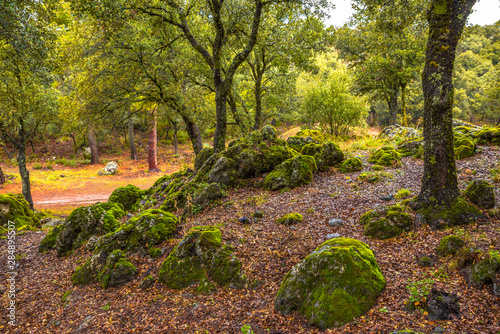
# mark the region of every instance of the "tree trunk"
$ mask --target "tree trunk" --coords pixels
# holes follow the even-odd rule
[[[216,128],[214,138],[214,143],[213,145],[214,153],[219,153],[225,150],[225,142],[227,126],[227,116],[226,105],[227,93],[221,93],[220,88],[218,90],[216,87],[216,95],[215,99],[216,107]]]
[[[0,167],[0,185],[5,183],[6,179],[5,181],[5,176],[1,168],[1,165]]]
[[[392,93],[389,98],[388,103],[390,118],[390,125],[396,125],[397,121],[397,97],[398,91],[397,87],[392,90]]]
[[[192,144],[193,149],[196,155],[203,149],[203,145],[201,137],[200,131],[194,120],[189,116],[181,115],[182,118],[186,126],[187,132],[189,137]]]
[[[73,134],[69,131],[67,131],[69,135],[72,139],[74,147],[75,154],[77,151],[77,143],[75,138]],[[44,146],[46,146],[45,143],[44,141]]]
[[[257,130],[261,127],[262,117],[262,80],[263,74],[260,70],[260,68],[257,68],[257,76],[255,79],[254,94],[256,106],[255,107],[255,120],[253,130]]]
[[[454,224],[470,215],[472,211],[478,211],[459,199],[460,193],[458,186],[454,153],[454,140],[452,128],[452,114],[453,96],[452,75],[455,58],[455,52],[458,41],[475,0],[432,0],[427,17],[429,24],[429,36],[427,46],[425,65],[422,77],[422,82],[424,98],[424,122],[423,126],[424,142],[424,171],[421,190],[416,202],[411,203],[414,209],[422,209],[424,217],[428,214],[434,220],[441,224],[441,219]],[[444,214],[438,220],[437,215],[443,213],[447,209],[450,217],[446,218]]]
[[[407,115],[406,108],[406,84],[401,84],[402,102],[402,126],[407,127],[408,125]]]
[[[150,111],[149,118],[149,134],[148,149],[148,153],[149,171],[158,171],[157,156],[157,130],[156,107]]]
[[[239,126],[242,133],[246,133],[246,127],[239,116],[237,111],[237,107],[236,102],[234,98],[234,96],[231,91],[228,95],[227,101],[230,107],[231,112],[235,121],[238,125]]]
[[[135,145],[135,141],[134,130],[133,121],[131,117],[130,117],[128,121],[128,134],[130,146],[130,156],[131,160],[138,160],[137,150]]]
[[[4,149],[4,150],[11,161],[13,158],[13,157],[11,153],[10,152],[7,147],[4,139],[0,131],[0,140],[2,141],[2,145]]]
[[[174,131],[173,141],[174,143],[174,154],[177,155],[178,153],[178,126],[176,122],[172,122],[173,127]]]
[[[24,130],[21,128],[19,131],[19,138],[17,156],[17,160],[20,174],[22,183],[22,192],[25,199],[29,204],[31,209],[34,209],[32,197],[31,193],[30,184],[29,172],[26,165],[26,140]]]
[[[99,163],[97,142],[94,133],[93,124],[89,122],[88,131],[88,137],[89,145],[91,152],[91,160],[90,164],[92,165],[97,164]]]

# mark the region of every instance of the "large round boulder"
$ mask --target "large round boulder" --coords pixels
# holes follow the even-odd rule
[[[332,142],[327,142],[321,145],[313,143],[307,144],[302,148],[301,153],[303,155],[313,156],[316,162],[317,167],[319,171],[326,171],[330,167],[340,162],[344,159],[344,154],[338,145]]]
[[[360,241],[349,238],[336,238],[327,241],[320,245],[316,250],[295,266],[288,272],[283,281],[274,304],[275,310],[286,315],[295,309],[306,316],[311,324],[322,329],[341,326],[366,313],[374,304],[378,296],[385,287],[386,282],[372,252],[367,245]]]
[[[108,203],[118,203],[122,205],[125,211],[130,211],[133,207],[137,201],[139,201],[142,195],[142,190],[134,185],[129,184],[129,185],[115,189],[108,199]]]
[[[463,195],[472,203],[483,209],[492,209],[495,205],[495,198],[494,187],[485,180],[475,180],[468,185]]]

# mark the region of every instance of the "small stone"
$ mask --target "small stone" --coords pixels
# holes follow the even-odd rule
[[[331,239],[341,237],[341,235],[337,233],[332,233],[334,234],[327,234],[326,238],[329,239]]]
[[[238,219],[238,223],[239,222],[245,225],[247,224],[251,224],[252,221],[248,218],[245,216],[243,217]]]
[[[436,326],[434,329],[434,333],[445,333],[445,329],[444,328],[440,326]]]
[[[394,200],[394,196],[395,195],[391,194],[387,196],[384,196],[380,197],[380,199],[386,201],[390,201]]]
[[[127,219],[130,219],[134,217],[134,215],[130,213],[127,213],[126,216]]]
[[[155,282],[156,280],[153,276],[149,275],[143,280],[140,286],[141,289],[147,289],[151,287]]]
[[[344,224],[344,221],[341,219],[334,218],[336,219],[332,219],[328,221],[328,224],[333,227],[337,227],[340,226]]]
[[[117,173],[118,169],[118,165],[116,162],[112,161],[107,163],[104,169],[104,173],[107,175],[113,175]]]

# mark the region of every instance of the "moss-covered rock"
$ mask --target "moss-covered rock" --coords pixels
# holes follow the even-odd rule
[[[414,138],[421,137],[422,135],[419,130],[409,127],[405,127],[395,124],[397,125],[391,125],[386,127],[380,132],[379,137],[385,137],[393,139],[398,138]]]
[[[463,240],[458,236],[454,235],[448,235],[450,236],[445,236],[440,242],[439,246],[437,248],[437,252],[440,256],[453,255],[460,251],[464,245],[465,244]]]
[[[478,262],[471,267],[469,275],[469,284],[476,288],[480,289],[485,285],[495,283],[500,284],[500,282],[496,281],[497,272],[500,270],[500,258],[496,257],[488,257]]]
[[[58,224],[58,226],[53,227],[42,240],[39,245],[38,251],[41,253],[46,253],[49,249],[53,249],[55,247],[57,239],[58,236],[62,226]]]
[[[350,238],[336,238],[327,241],[316,248],[314,252],[292,268],[285,277],[278,292],[274,305],[276,311],[286,315],[295,309],[308,318],[310,324],[322,329],[342,326],[367,312],[373,305],[385,286],[386,282],[372,252],[366,244]]]
[[[495,205],[495,198],[494,187],[485,180],[475,180],[469,184],[463,194],[470,202],[476,205],[481,208],[486,209],[492,209]]]
[[[313,172],[316,171],[316,163],[313,157],[301,155],[295,157],[287,160],[277,167],[276,167],[274,171],[268,174],[265,178],[263,186],[265,190],[279,190],[285,188],[294,188],[308,184],[313,180]]]
[[[14,222],[16,229],[29,229],[41,226],[39,218],[30,208],[29,203],[24,198],[22,194],[0,194],[0,233],[7,231],[9,221]]]
[[[360,224],[364,226],[364,234],[367,236],[378,239],[386,239],[398,236],[404,231],[410,230],[412,226],[412,219],[410,214],[403,212],[407,208],[401,204],[397,204],[393,206],[378,207],[363,214],[360,219]]]
[[[233,251],[232,247],[222,246],[220,230],[212,226],[195,226],[188,233],[174,249],[161,265],[159,272],[158,280],[171,288],[178,289],[182,289],[201,282],[209,276],[216,283],[220,285],[227,285],[240,287],[244,284],[245,276],[241,274],[241,262],[232,255]]]
[[[467,224],[475,222],[483,217],[481,211],[471,204],[463,197],[460,196],[451,201],[445,202],[441,202],[434,198],[430,198],[427,202],[420,202],[416,196],[410,203],[410,207],[419,214],[423,222],[429,225],[433,229],[441,229],[446,227]]]
[[[200,170],[203,165],[213,153],[213,148],[204,148],[196,155],[194,165],[196,171]]]
[[[362,162],[359,158],[355,157],[343,161],[339,169],[340,172],[345,173],[360,171],[362,170],[363,166]]]
[[[374,152],[369,156],[368,161],[377,165],[386,166],[396,166],[400,165],[401,158],[401,154],[397,152],[394,148],[389,146],[386,146],[381,148]]]
[[[330,141],[323,144],[318,144],[312,143],[304,145],[301,151],[301,155],[313,156],[316,162],[317,168],[320,171],[326,171],[330,167],[340,162],[344,159],[344,154],[338,145]]]
[[[361,173],[358,177],[358,180],[365,182],[371,183],[375,183],[386,179],[392,179],[393,175],[389,173],[382,171],[376,171],[374,172],[365,172]]]
[[[95,244],[95,251],[105,250],[108,252],[115,250],[121,250],[125,252],[136,252],[142,250],[144,253],[149,248],[165,241],[172,237],[176,233],[178,222],[178,218],[172,214],[159,209],[149,209],[144,211],[140,214],[130,219],[127,224],[122,225],[117,229],[99,238]]]
[[[406,157],[407,156],[412,156],[416,158],[421,159],[423,158],[423,140],[421,137],[420,139],[408,140],[402,143],[397,147],[397,151],[402,154],[402,156]]]
[[[118,220],[125,215],[122,205],[117,203],[97,203],[90,206],[82,207],[76,209],[67,217],[62,225],[61,229],[57,238],[56,247],[59,256],[65,255],[66,253],[79,247],[93,235],[101,235],[115,230],[119,224]]]
[[[108,199],[108,203],[118,203],[122,205],[124,211],[130,211],[134,206],[141,198],[142,194],[142,190],[134,185],[129,185],[115,189]]]
[[[485,128],[475,132],[473,135],[478,141],[479,144],[486,144],[499,145],[500,143],[500,127],[495,127],[491,128]]]
[[[464,135],[456,135],[455,134],[454,139],[455,159],[460,160],[470,157],[474,156],[476,149],[476,145],[474,141],[469,137]]]
[[[102,249],[101,251],[93,255],[84,265],[77,267],[72,277],[72,281],[74,285],[87,285],[99,282],[104,289],[111,287],[116,287],[124,285],[134,279],[137,274],[137,270],[121,250],[115,250],[110,253]]]
[[[278,219],[277,220],[278,223],[284,225],[289,226],[298,223],[302,222],[303,218],[303,217],[301,214],[297,213],[288,213]]]
[[[193,200],[193,204],[198,210],[202,210],[208,206],[215,201],[224,197],[225,193],[224,191],[218,183],[212,183],[202,190]]]
[[[313,143],[316,144],[321,144],[327,140],[327,136],[320,131],[316,130],[305,129],[300,131],[294,136],[289,137],[286,142],[289,147],[297,151],[297,152],[301,152],[302,149],[305,145]]]

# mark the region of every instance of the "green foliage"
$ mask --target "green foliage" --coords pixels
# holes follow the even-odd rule
[[[395,198],[399,200],[407,198],[411,196],[411,190],[407,189],[399,189],[395,195]]]
[[[254,333],[250,325],[246,324],[244,324],[241,328],[241,333],[244,334],[254,334]]]
[[[418,306],[414,303],[420,303],[425,302],[427,296],[430,292],[435,281],[433,279],[429,278],[417,281],[411,281],[411,278],[409,278],[406,287],[410,295],[407,304]]]

